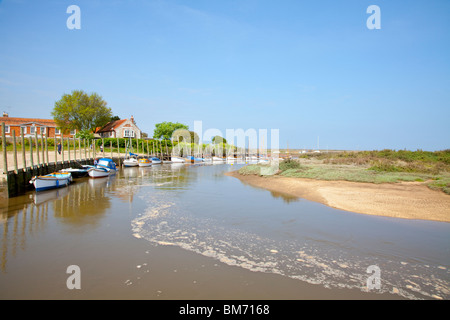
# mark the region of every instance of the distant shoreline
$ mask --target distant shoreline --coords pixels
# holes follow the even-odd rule
[[[226,173],[227,176],[235,177],[244,183],[271,191],[283,193],[321,203],[334,208],[357,213],[406,219],[414,219],[445,222],[450,222],[450,197],[442,192],[430,189],[424,183],[416,182],[383,183],[377,184],[360,182],[319,180],[275,175],[271,176],[261,176],[254,174],[244,175],[236,171]]]

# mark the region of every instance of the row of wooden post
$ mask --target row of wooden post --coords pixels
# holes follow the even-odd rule
[[[58,163],[58,143],[61,143],[61,159],[63,163],[66,161],[64,151],[64,143],[66,142],[68,150],[68,162],[96,158],[97,152],[95,145],[94,140],[89,140],[78,138],[60,137],[54,136],[54,147],[55,159],[54,163]],[[43,136],[42,134],[40,138],[35,130],[34,141],[34,146],[33,143],[33,139],[30,135],[28,138],[30,147],[29,150],[29,156],[32,167],[44,165],[49,165],[48,135]],[[5,129],[5,123],[2,123],[3,169],[4,173],[8,173],[8,166]],[[15,131],[12,131],[12,136],[14,169],[15,173],[19,171],[17,152],[17,144]],[[22,127],[20,136],[22,148],[22,167],[23,169],[27,168],[27,164],[25,142],[25,137],[23,128]],[[119,145],[119,138],[117,138],[117,157],[120,161],[121,158]],[[102,155],[105,155],[105,146],[104,139],[102,139],[102,147],[101,149]],[[112,141],[110,141],[110,157],[113,158],[113,150]],[[164,157],[162,148],[163,148],[161,141],[160,141],[160,157]],[[150,155],[149,142],[147,139],[147,155]],[[137,154],[139,154],[139,141],[136,139]],[[73,146],[73,151],[74,159],[71,159],[71,143]],[[145,148],[144,141],[142,141],[142,153],[144,153]],[[166,143],[166,156],[169,157],[169,150]],[[153,150],[152,154],[156,156],[156,151],[153,143]],[[84,154],[84,159],[82,156],[82,144],[83,142]],[[37,159],[36,165],[34,159],[34,154],[36,155]],[[79,159],[77,159],[77,147],[79,152]],[[33,152],[33,147],[36,147],[36,153]],[[41,146],[39,148],[39,141]],[[92,151],[91,148],[91,142],[92,144]]]

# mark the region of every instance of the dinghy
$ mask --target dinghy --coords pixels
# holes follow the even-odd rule
[[[88,175],[92,178],[100,178],[109,176],[111,172],[111,170],[107,168],[98,166],[94,168],[93,168],[88,171]]]
[[[155,164],[161,164],[162,162],[159,158],[155,157],[151,157],[150,159],[152,163],[152,165]]]
[[[47,175],[33,177],[30,181],[30,184],[33,184],[37,192],[38,191],[48,190],[51,189],[65,187],[72,181],[72,177],[71,173],[59,173],[55,172]]]
[[[123,165],[126,167],[135,167],[139,165],[139,163],[137,159],[137,154],[131,153],[130,151],[129,156],[129,157],[123,161]]]
[[[78,178],[87,176],[90,169],[94,168],[94,166],[88,165],[82,165],[82,167],[80,168],[69,168],[61,169],[60,172],[63,173],[71,173],[72,177],[74,178]]]
[[[172,163],[184,163],[185,161],[185,159],[181,157],[173,156],[171,158]]]
[[[138,163],[139,167],[148,167],[152,165],[152,161],[148,160],[150,159],[144,158],[140,158],[142,159],[139,159]]]
[[[104,168],[109,169],[111,174],[115,173],[117,170],[117,168],[115,162],[110,158],[102,158],[100,159],[99,159],[97,164],[96,167],[99,168]]]

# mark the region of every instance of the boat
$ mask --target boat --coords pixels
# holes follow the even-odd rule
[[[181,157],[173,156],[171,158],[172,163],[184,163],[185,161],[185,159]]]
[[[161,164],[162,162],[159,158],[155,157],[151,157],[150,159],[152,163],[152,165],[155,164]]]
[[[213,159],[212,157],[213,162],[224,162],[225,160],[226,159],[214,156]]]
[[[110,170],[110,173],[114,173],[118,170],[117,169],[115,162],[110,158],[102,158],[98,160],[96,167],[99,168],[105,168]]]
[[[88,171],[88,175],[92,178],[101,178],[109,176],[111,174],[111,170],[107,168],[98,166],[93,168],[92,168]]]
[[[29,184],[33,184],[37,192],[38,191],[48,190],[51,189],[65,187],[72,181],[72,177],[71,173],[54,172],[50,174],[41,176],[36,176],[31,179]]]
[[[78,178],[87,176],[88,174],[89,169],[94,168],[94,166],[88,165],[82,165],[82,167],[80,168],[69,168],[61,169],[60,172],[63,173],[71,173],[71,174],[73,178]]]
[[[148,167],[152,165],[152,161],[146,158],[142,158],[138,160],[138,163],[139,167]]]
[[[123,165],[126,167],[135,167],[139,165],[136,154],[130,152],[129,155],[129,157],[123,161]]]

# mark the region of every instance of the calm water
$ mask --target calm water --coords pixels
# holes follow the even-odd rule
[[[80,265],[83,277],[83,289],[78,297],[93,297],[99,290],[114,297],[113,291],[119,291],[124,295],[140,286],[138,297],[189,298],[182,292],[193,292],[192,286],[197,284],[196,275],[203,272],[219,275],[236,270],[245,278],[247,274],[280,276],[284,279],[311,284],[323,288],[366,291],[367,267],[374,265],[380,269],[381,288],[369,290],[410,299],[436,298],[449,299],[450,224],[444,223],[386,218],[356,214],[333,209],[320,204],[252,187],[223,174],[240,167],[236,165],[173,165],[158,165],[150,168],[125,168],[115,176],[98,180],[80,179],[68,188],[40,193],[31,192],[23,196],[9,199],[0,216],[0,241],[1,247],[0,298],[21,297],[73,297],[74,293],[67,294],[65,268],[73,264]],[[203,259],[199,266],[188,267],[196,258]],[[164,287],[162,281],[171,282],[170,287]],[[206,283],[201,290],[209,290]]]

